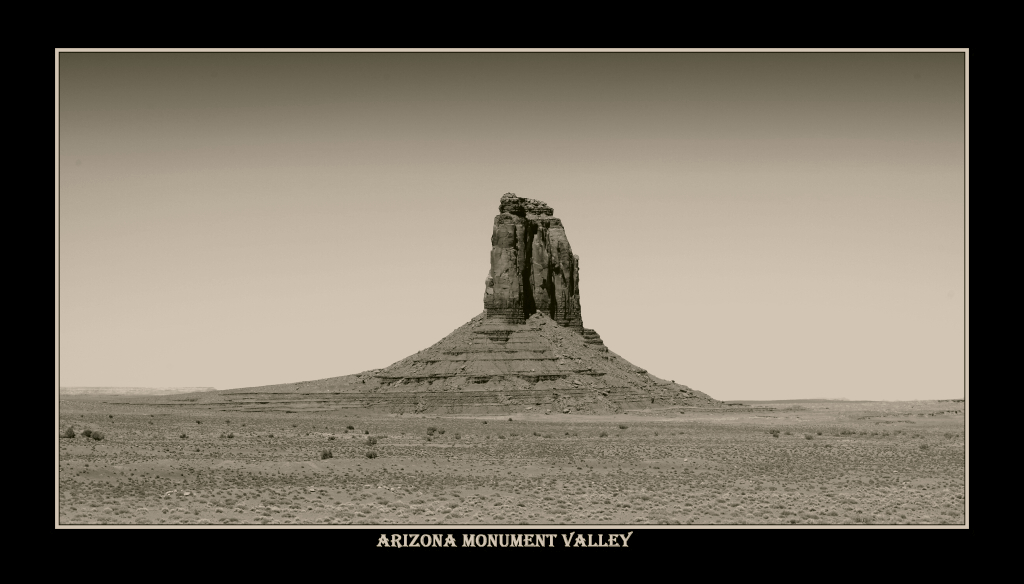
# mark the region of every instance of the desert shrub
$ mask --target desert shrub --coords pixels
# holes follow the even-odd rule
[[[791,431],[787,431],[786,430],[785,435],[792,435],[792,432]]]
[[[455,439],[461,439],[461,434],[459,433],[455,433],[454,436]]]
[[[332,435],[328,437],[329,442],[330,441],[332,441],[336,439],[335,436]]]
[[[628,426],[624,424],[620,424],[618,427],[623,430],[628,429]]]
[[[94,431],[91,436],[93,439],[99,441],[104,439],[104,437],[103,433],[98,431]]]
[[[229,439],[234,437],[234,434],[232,433],[228,433],[227,435],[227,439],[228,437]]]
[[[273,438],[274,436],[274,434],[272,433],[268,435],[269,438]]]
[[[427,443],[432,441],[432,436],[428,435],[426,438]]]
[[[368,435],[369,433],[369,431],[368,430],[364,430],[364,435]]]
[[[533,431],[533,435],[539,437],[542,435],[540,433],[535,431],[534,433]]]
[[[499,433],[498,438],[503,440],[507,438],[505,436],[504,434],[500,434]]]
[[[814,436],[812,434],[806,433],[808,434],[804,434],[805,439],[809,440],[813,440]]]
[[[947,439],[951,439],[957,435],[955,433],[947,432],[943,436]]]
[[[325,449],[321,451],[321,460],[332,458],[333,458],[333,454],[331,450]]]
[[[922,450],[926,450],[929,449],[929,445],[927,444],[922,444],[918,447]]]
[[[772,433],[773,438],[779,438],[780,436],[780,434],[778,433]]]
[[[512,420],[514,419],[510,417],[508,420],[510,422],[514,421]]]
[[[367,451],[365,454],[366,458],[370,459],[374,459],[377,458],[378,454],[374,451],[370,450],[372,451]]]
[[[378,441],[376,437],[369,437],[366,442],[367,445],[371,446],[376,445]]]
[[[438,429],[438,433],[441,435],[445,434],[446,429],[440,428],[442,429]]]
[[[202,422],[198,420],[196,422],[197,424],[201,424]]]
[[[821,430],[820,432],[819,430],[816,434],[819,436],[823,435],[822,434]]]
[[[437,428],[433,426],[429,426],[426,431],[428,435],[432,435],[433,433],[437,432]]]
[[[66,438],[76,438],[76,434],[71,426],[64,432],[63,437]]]
[[[350,425],[345,428],[348,430],[354,430],[354,427]]]
[[[606,437],[608,436],[608,432],[607,431],[603,431],[600,433],[600,437]]]
[[[92,431],[88,429],[87,429],[82,432],[82,434],[86,437],[91,437],[92,435]]]
[[[485,421],[482,422],[485,426],[487,423],[486,419]]]
[[[111,415],[107,416],[111,419],[113,418],[113,415]]]
[[[186,433],[182,433],[180,436],[181,439],[185,439],[187,438],[187,434]]]

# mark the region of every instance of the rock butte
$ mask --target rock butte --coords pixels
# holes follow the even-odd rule
[[[490,270],[485,281],[484,311],[434,345],[385,368],[347,376],[285,384],[228,390],[198,397],[194,406],[248,411],[320,411],[347,408],[366,408],[394,413],[503,413],[507,412],[606,413],[653,407],[719,407],[722,403],[685,386],[657,378],[609,350],[595,331],[583,327],[580,299],[579,257],[573,254],[562,223],[546,203],[508,193],[501,197],[491,239]]]

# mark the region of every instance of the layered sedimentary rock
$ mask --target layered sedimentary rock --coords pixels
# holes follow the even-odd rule
[[[180,402],[187,407],[215,407],[253,411],[314,411],[347,408],[368,408],[400,413],[483,413],[529,411],[568,413],[604,413],[643,408],[719,407],[722,403],[688,387],[655,377],[609,350],[595,330],[583,327],[579,288],[579,258],[573,254],[561,222],[546,203],[509,194],[502,196],[491,239],[490,268],[486,283],[483,312],[434,345],[384,368],[347,376],[271,386],[237,389]]]
[[[537,311],[546,314],[559,324],[583,334],[583,329],[579,293],[579,257],[573,254],[561,220],[553,216],[553,209],[543,202],[506,193],[499,202],[499,214],[495,217],[491,243],[490,268],[485,284],[484,307],[488,317],[502,319],[508,323],[522,323]]]
[[[656,377],[569,328],[562,326],[540,311],[519,324],[480,314],[434,345],[385,368],[342,377],[221,392],[186,406],[252,411],[320,411],[352,408],[381,410],[397,413],[486,413],[509,412],[610,413],[633,409],[664,408],[703,408],[720,406],[719,402],[689,387]]]
[[[586,343],[598,350],[605,351],[609,350],[604,345],[603,341],[598,333],[594,329],[583,328],[583,336]]]

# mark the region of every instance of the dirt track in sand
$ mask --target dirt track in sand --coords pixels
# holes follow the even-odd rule
[[[524,414],[479,416],[360,415],[351,412],[247,413],[161,407],[119,399],[85,398],[60,400],[60,433],[73,426],[77,438],[59,438],[59,524],[470,524],[964,524],[964,404],[960,402],[759,402],[753,407],[679,413],[653,410],[601,416]],[[103,432],[100,442],[81,435],[86,428]],[[321,459],[322,450],[331,449],[333,458]]]

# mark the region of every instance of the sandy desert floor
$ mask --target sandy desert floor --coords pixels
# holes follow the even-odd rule
[[[963,524],[965,520],[965,431],[963,401],[853,402],[838,401],[752,402],[722,410],[644,411],[604,416],[521,414],[458,416],[359,414],[348,412],[246,414],[208,410],[185,410],[93,397],[60,399],[59,430],[75,429],[76,438],[58,438],[58,520],[60,524],[562,524],[585,525],[616,524]],[[102,441],[83,436],[85,430],[102,432]]]

